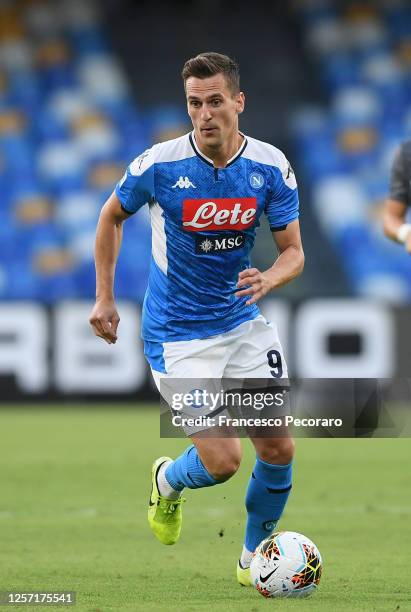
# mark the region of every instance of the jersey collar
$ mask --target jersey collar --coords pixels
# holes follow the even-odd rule
[[[214,167],[213,161],[202,153],[197,145],[195,138],[194,129],[189,135],[189,139],[192,147],[197,156],[201,158],[204,162],[213,167]],[[238,132],[243,136],[244,139],[240,146],[240,147],[233,157],[229,159],[225,167],[225,168],[231,165],[241,156],[245,149],[248,143],[246,136],[242,132]]]

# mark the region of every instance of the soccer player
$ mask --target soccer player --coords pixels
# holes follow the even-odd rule
[[[384,230],[385,234],[392,240],[402,243],[408,253],[411,253],[411,223],[407,222],[406,218],[408,209],[411,204],[411,139],[402,143],[395,156],[391,171],[390,194],[385,203],[383,218]]]
[[[149,205],[152,228],[152,253],[151,268],[143,310],[142,332],[145,353],[158,388],[162,379],[268,378],[287,376],[287,369],[275,326],[264,319],[256,304],[259,299],[298,276],[305,265],[298,219],[298,198],[295,176],[284,154],[273,146],[245,135],[238,130],[238,119],[245,106],[244,93],[240,90],[238,65],[227,56],[211,52],[201,54],[187,61],[182,72],[188,111],[194,130],[182,137],[155,145],[134,160],[102,209],[97,230],[95,254],[97,279],[96,300],[90,319],[95,334],[110,343],[116,343],[119,319],[113,295],[114,272],[121,241],[122,223],[142,206]],[[193,489],[218,485],[233,476],[240,465],[241,447],[238,437],[209,437],[194,429],[189,434],[193,443],[178,458],[161,457],[155,461],[152,470],[152,488],[148,516],[152,531],[163,544],[174,544],[179,538],[182,520],[181,493],[185,487]],[[256,546],[273,531],[283,511],[291,489],[294,446],[291,436],[278,437],[251,437],[257,456],[246,493],[247,520],[244,545],[237,567],[237,578],[241,585],[251,585],[249,564]],[[278,253],[272,266],[264,271],[251,267],[249,257],[262,213],[267,216]]]

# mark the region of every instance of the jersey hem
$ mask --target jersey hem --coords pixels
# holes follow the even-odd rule
[[[200,339],[209,339],[228,332],[231,331],[240,325],[248,321],[252,321],[262,314],[257,306],[250,314],[251,315],[226,325],[214,333],[201,333],[193,330],[193,332],[189,334],[179,335],[175,338],[171,338],[167,335],[163,337],[158,337],[148,336],[144,334],[143,329],[140,337],[144,340],[142,341],[163,343],[168,342],[173,342],[186,341]]]

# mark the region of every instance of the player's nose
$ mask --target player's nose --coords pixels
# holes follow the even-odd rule
[[[202,110],[201,118],[205,121],[209,121],[212,117],[212,113],[211,113],[209,108],[205,107]]]

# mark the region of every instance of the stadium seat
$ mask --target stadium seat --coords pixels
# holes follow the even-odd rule
[[[5,221],[0,227],[0,294],[2,298],[37,298],[49,301],[77,296],[93,298],[95,274],[92,260],[95,229],[100,210],[130,161],[149,146],[158,129],[175,129],[178,113],[172,108],[154,110],[150,116],[141,112],[131,96],[126,76],[110,48],[97,3],[76,0],[53,2],[40,0],[25,5],[24,10],[10,10],[5,6],[0,7],[0,186],[2,196],[2,214]],[[121,257],[118,266],[123,297],[142,298],[150,260],[150,231],[144,216],[135,215],[124,235],[124,248],[129,257]]]
[[[319,223],[339,258],[353,292],[363,296],[381,297],[389,293],[391,301],[400,303],[411,298],[409,256],[383,236],[379,214],[381,203],[387,194],[390,169],[394,154],[400,142],[411,135],[411,90],[409,83],[411,60],[411,12],[406,2],[353,3],[346,5],[320,1],[298,4],[301,22],[305,26],[306,44],[319,71],[319,78],[329,103],[313,113],[310,107],[299,109],[292,132],[304,174],[303,178],[311,188],[313,207]]]

